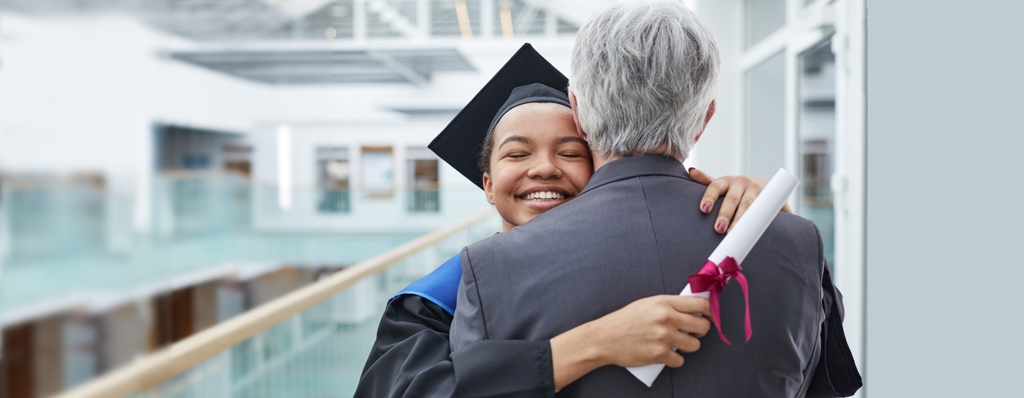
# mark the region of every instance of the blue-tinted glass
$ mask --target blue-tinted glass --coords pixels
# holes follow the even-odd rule
[[[825,255],[830,265],[834,267],[835,219],[834,204],[831,183],[831,177],[834,171],[836,122],[835,117],[836,84],[835,67],[835,58],[828,42],[809,51],[801,56],[801,62],[799,92],[799,117],[798,121],[800,173],[801,184],[799,202],[799,214],[815,222],[819,228],[823,237]]]

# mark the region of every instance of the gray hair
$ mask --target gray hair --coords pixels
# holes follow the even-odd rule
[[[592,150],[599,157],[618,157],[657,152],[684,160],[701,132],[708,108],[717,95],[720,63],[718,47],[712,34],[681,1],[642,1],[633,0],[613,3],[595,12],[580,28],[576,36],[571,62],[573,75],[569,86],[577,100],[579,121]]]

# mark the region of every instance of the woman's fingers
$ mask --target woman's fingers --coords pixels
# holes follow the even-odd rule
[[[725,233],[736,223],[749,207],[767,184],[767,180],[743,176],[726,176],[715,180],[708,186],[701,200],[701,211],[707,213],[713,207],[712,203],[720,196],[722,196],[722,202],[713,228],[719,233]]]
[[[690,176],[692,180],[701,184],[707,186],[712,183],[715,179],[711,177],[707,174],[696,168],[692,167],[688,169]]]
[[[697,338],[705,336],[710,329],[710,320],[705,317],[692,314],[679,314],[680,316],[673,324],[674,330],[679,330],[692,337]],[[695,351],[698,347],[693,347],[693,351]]]
[[[734,185],[730,185],[727,192],[724,195],[722,201],[714,227],[715,231],[719,233],[726,233],[732,222],[743,197],[745,189],[742,185],[738,188]]]
[[[683,365],[683,354],[695,352],[701,348],[699,338],[705,335],[710,328],[710,320],[695,313],[707,314],[710,310],[709,300],[696,296],[659,295],[640,299],[618,310],[585,325],[590,327],[588,341],[594,344],[607,355],[604,361],[622,366],[639,366],[654,363],[661,363],[671,367],[678,367]]]
[[[665,295],[665,300],[672,309],[671,316],[666,323],[670,330],[678,330],[691,337],[703,337],[710,329],[710,322],[706,317],[696,314],[706,314],[710,313],[710,307],[709,300],[698,296],[675,296]],[[683,352],[692,352],[699,348],[699,344],[690,351]],[[680,349],[685,347],[676,345]]]
[[[743,176],[727,176],[716,179],[712,178],[702,171],[695,168],[689,168],[691,179],[708,187],[700,201],[700,211],[706,214],[710,213],[719,197],[724,198],[714,225],[715,232],[724,233],[731,231],[733,225],[740,219],[767,184],[767,179]],[[786,202],[782,207],[781,212],[793,213],[791,208]]]
[[[667,366],[673,368],[678,368],[682,366],[685,361],[682,355],[674,351],[665,354],[665,360],[659,361]]]
[[[700,211],[706,214],[710,212],[719,196],[728,189],[728,182],[720,179],[716,180],[697,168],[691,167],[689,170],[689,175],[694,181],[706,186],[708,186],[700,202]]]
[[[708,299],[698,296],[664,295],[656,296],[666,301],[676,312],[687,314],[699,313],[706,314],[710,312],[710,303]]]
[[[729,230],[731,231],[732,227],[742,216],[753,202],[760,192],[760,188],[753,188],[749,187],[744,192],[740,200],[735,213],[730,222]]]
[[[694,336],[681,331],[673,335],[674,338],[671,344],[678,352],[687,353],[693,353],[700,349],[700,340]]]
[[[710,213],[719,197],[726,193],[731,189],[730,184],[730,180],[727,178],[721,178],[712,181],[707,187],[700,201],[700,211],[705,214]]]

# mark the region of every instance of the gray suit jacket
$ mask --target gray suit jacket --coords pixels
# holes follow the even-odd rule
[[[661,294],[678,294],[722,239],[712,228],[717,210],[705,215],[697,211],[705,187],[690,180],[683,165],[673,158],[647,155],[622,158],[601,167],[578,197],[507,233],[497,235],[467,247],[462,254],[463,273],[451,335],[452,348],[456,351],[474,341],[489,339],[546,339],[616,310],[640,298]],[[753,334],[749,343],[743,343],[743,296],[736,282],[730,283],[721,295],[722,327],[734,345],[722,343],[714,328],[702,339],[700,351],[685,355],[686,363],[680,369],[665,369],[649,389],[621,367],[607,366],[594,371],[561,391],[559,396],[610,397],[803,397],[819,360],[819,339],[827,302],[821,286],[825,263],[820,235],[813,223],[800,217],[783,213],[776,218],[741,266],[748,280]]]

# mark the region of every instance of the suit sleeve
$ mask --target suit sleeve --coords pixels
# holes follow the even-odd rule
[[[451,333],[451,351],[457,351],[467,346],[471,343],[487,339],[486,324],[479,293],[476,277],[469,253],[469,247],[462,249],[461,256],[462,276],[460,281]]]
[[[549,343],[545,341],[479,341],[454,354],[449,349],[448,335],[451,316],[437,305],[419,296],[405,295],[394,299],[387,307],[378,329],[377,337],[357,386],[355,397],[554,397],[554,392]]]
[[[847,397],[853,395],[862,385],[862,380],[855,363],[843,329],[844,311],[842,295],[832,282],[829,268],[823,253],[823,244],[818,232],[819,246],[819,254],[823,270],[821,283],[822,295],[822,306],[825,312],[826,316],[821,326],[820,337],[820,354],[816,370],[808,389],[807,397]]]

